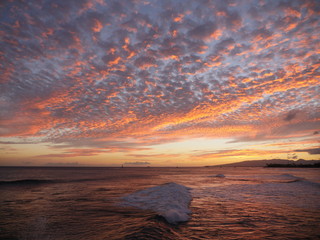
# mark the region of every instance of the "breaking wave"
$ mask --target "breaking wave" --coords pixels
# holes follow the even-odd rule
[[[275,182],[281,182],[286,183],[297,182],[302,180],[304,179],[290,174],[283,174],[281,175],[273,176]]]
[[[277,183],[290,183],[294,182],[303,181],[304,179],[305,178],[298,177],[290,174],[272,175],[230,175],[226,176],[223,174],[215,174],[217,175],[212,175],[208,177],[217,178],[224,178],[225,180],[241,182],[245,181],[249,182],[260,183],[266,183],[270,182]]]
[[[129,206],[138,208],[146,210],[150,210],[155,212],[166,219],[166,221],[172,224],[176,224],[180,222],[184,222],[189,220],[191,212],[188,208],[192,199],[190,192],[190,188],[172,182],[138,191],[127,196],[123,197],[124,202],[123,203],[124,206]]]

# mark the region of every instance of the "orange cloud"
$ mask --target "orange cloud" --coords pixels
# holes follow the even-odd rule
[[[287,150],[264,150],[246,149],[243,149],[239,150],[222,150],[215,152],[196,155],[195,154],[194,158],[199,161],[200,160],[212,159],[212,160],[216,159],[227,158],[234,158],[238,157],[245,156],[248,158],[258,158],[256,159],[263,158],[269,158],[271,154],[272,155],[277,154],[286,154],[290,152]]]
[[[106,152],[105,150],[91,149],[71,149],[65,152],[60,154],[55,154],[39,155],[35,157],[40,158],[58,158],[75,157],[92,156],[97,155],[101,153],[105,153]]]
[[[103,26],[102,22],[96,19],[94,19],[94,23],[92,29],[93,32],[100,32],[102,30]]]
[[[4,70],[0,80],[3,85],[0,101],[1,105],[2,136],[33,137],[41,136],[42,141],[63,143],[87,139],[88,151],[68,151],[61,153],[69,157],[89,154],[102,154],[106,152],[137,151],[136,146],[149,146],[193,137],[230,138],[235,142],[256,141],[299,137],[306,138],[308,131],[316,131],[319,118],[316,112],[318,98],[316,93],[319,84],[317,55],[319,51],[317,28],[319,24],[315,2],[310,1],[292,4],[288,2],[282,5],[272,3],[266,10],[259,5],[234,8],[234,4],[221,2],[221,6],[203,2],[189,5],[182,9],[168,8],[171,2],[161,3],[156,2],[151,15],[140,10],[151,7],[150,3],[134,1],[129,4],[109,4],[101,0],[83,2],[65,7],[57,2],[51,3],[53,9],[41,8],[41,2],[35,9],[24,3],[5,4],[10,14],[2,19],[5,27],[1,30],[4,46],[1,51],[0,58]],[[133,144],[125,147],[98,147],[102,152],[89,152],[90,144],[101,144],[98,140],[109,142],[115,139]],[[49,23],[43,20],[51,13],[54,21]],[[302,112],[295,115],[298,110]]]
[[[179,14],[178,16],[174,17],[173,21],[174,19],[174,22],[181,22],[183,20],[184,16],[183,14]]]

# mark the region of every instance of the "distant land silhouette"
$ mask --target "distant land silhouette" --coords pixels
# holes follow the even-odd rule
[[[227,164],[220,165],[206,166],[204,167],[310,167],[319,168],[320,166],[320,160],[307,160],[301,159],[294,161],[295,160],[277,159],[272,159],[268,160],[257,160],[245,161]]]

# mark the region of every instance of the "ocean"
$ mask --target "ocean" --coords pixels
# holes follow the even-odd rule
[[[320,169],[248,168],[243,167],[171,168],[89,168],[21,167],[1,167],[0,172],[0,239],[64,240],[83,239],[175,239],[282,239],[320,239]]]

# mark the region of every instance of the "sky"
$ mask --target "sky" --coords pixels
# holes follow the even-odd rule
[[[320,5],[318,1],[306,0],[268,0],[120,0],[5,0],[0,3],[1,42],[0,49],[0,82],[0,166],[10,166],[201,166],[223,164],[240,161],[278,158],[287,159],[320,159],[320,100],[319,93]]]

